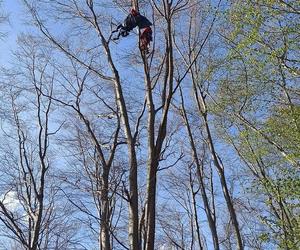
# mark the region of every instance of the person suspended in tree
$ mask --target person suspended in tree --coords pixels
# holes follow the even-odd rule
[[[151,27],[146,27],[142,32],[140,36],[140,42],[141,50],[146,51],[144,52],[149,53],[149,49],[150,43],[153,39],[152,38],[152,31]]]
[[[129,35],[130,31],[131,31],[136,27],[138,27],[141,31],[140,39],[141,49],[147,53],[149,52],[149,47],[150,43],[152,40],[152,30],[150,26],[152,26],[152,23],[144,16],[134,9],[131,9],[130,13],[129,14],[126,18],[123,23],[117,26],[116,30],[112,31],[112,34],[116,32],[118,32],[117,36],[111,39],[113,40],[117,40],[121,37],[125,37]]]

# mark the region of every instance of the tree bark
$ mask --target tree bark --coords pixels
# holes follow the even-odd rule
[[[160,156],[163,144],[166,137],[167,129],[168,115],[171,101],[174,93],[173,86],[173,77],[174,71],[173,52],[172,37],[171,14],[171,7],[172,3],[165,3],[167,8],[166,9],[167,16],[165,17],[167,21],[167,33],[166,42],[167,40],[166,53],[167,56],[165,78],[162,101],[162,116],[160,122],[159,128],[157,133],[157,137],[155,137],[155,116],[156,112],[152,97],[152,88],[149,73],[147,62],[144,55],[144,67],[146,75],[147,98],[148,110],[148,169],[147,188],[146,223],[147,229],[146,250],[153,250],[155,243],[155,232],[156,224],[155,226],[156,210],[156,194],[157,176],[157,172],[159,165]]]
[[[201,166],[200,160],[198,156],[197,151],[192,132],[188,118],[186,112],[184,104],[184,100],[182,94],[180,90],[181,95],[182,105],[182,116],[188,133],[189,139],[193,154],[193,157],[195,161],[196,165],[198,178],[200,186],[200,190],[202,198],[204,205],[205,211],[207,218],[213,241],[214,247],[215,250],[219,250],[219,243],[217,230],[216,223],[212,215],[212,212],[209,204],[209,200],[206,193],[205,185],[203,180],[204,176]],[[193,194],[193,198],[194,200],[194,196]]]
[[[101,223],[100,227],[101,229],[100,234],[101,240],[100,244],[101,246],[100,250],[109,250],[111,249],[110,242],[110,233],[109,226],[110,228],[109,222],[110,224],[109,204],[108,190],[109,188],[109,170],[107,169],[103,169],[102,180],[103,180],[103,184],[101,192]]]
[[[218,156],[215,150],[214,143],[212,138],[210,129],[207,117],[206,106],[205,99],[202,93],[200,93],[200,98],[203,109],[198,109],[201,114],[204,122],[205,128],[207,135],[207,140],[210,150],[214,164],[217,170],[219,175],[223,193],[226,203],[232,222],[235,231],[237,243],[237,246],[239,250],[243,250],[244,248],[238,221],[232,199],[227,186],[227,183],[224,171],[224,167],[220,161]]]

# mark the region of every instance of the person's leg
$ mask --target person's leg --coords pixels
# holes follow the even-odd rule
[[[126,29],[122,29],[120,32],[121,36],[124,37],[125,37],[129,35],[129,33]]]
[[[121,37],[119,36],[125,37],[129,35],[129,33],[122,25],[117,36],[111,40],[115,40],[114,41],[119,39]]]
[[[122,27],[123,29],[123,25],[121,24],[117,26],[115,30],[112,31],[112,33],[118,32]]]
[[[150,42],[152,41],[152,29],[149,27],[147,27],[144,31],[142,35],[143,37],[143,49],[147,52],[145,53],[149,53]]]
[[[116,32],[118,32],[118,35],[114,38],[111,39],[114,40],[118,40],[121,35],[122,29],[123,29],[123,25],[121,24],[119,25],[118,25],[116,29],[112,31],[111,35],[112,34]]]
[[[145,52],[147,54],[149,53],[148,44],[147,38],[144,36],[140,38],[140,46],[141,50]]]

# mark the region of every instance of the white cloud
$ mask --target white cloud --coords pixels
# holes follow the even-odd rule
[[[9,191],[0,196],[1,201],[5,206],[8,210],[13,211],[15,211],[20,205],[20,203],[17,197],[17,193],[14,191]]]

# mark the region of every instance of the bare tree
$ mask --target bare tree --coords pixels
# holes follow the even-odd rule
[[[219,155],[216,150],[211,130],[211,126],[208,120],[208,109],[206,101],[206,94],[208,87],[204,85],[206,81],[205,76],[201,76],[201,67],[199,64],[199,56],[209,38],[218,13],[216,12],[207,31],[207,35],[205,36],[200,44],[199,54],[194,53],[195,48],[199,47],[198,43],[200,30],[195,23],[193,15],[191,16],[189,33],[187,47],[187,57],[178,45],[177,48],[190,74],[192,85],[192,89],[196,106],[199,114],[202,118],[203,122],[203,128],[206,134],[205,140],[210,151],[213,162],[218,172],[223,193],[236,235],[238,249],[244,249],[239,225],[237,217],[225,176],[225,168]],[[215,248],[218,248],[218,242],[216,230],[214,225],[215,221],[213,218],[212,214],[209,209],[206,214],[210,217],[210,225],[213,235]],[[188,119],[184,106],[182,106],[183,110],[182,115],[184,117],[184,121],[187,127],[189,136],[194,153],[194,158],[197,153],[192,139],[191,141],[192,134],[188,123]],[[183,97],[181,93],[181,99],[183,103]],[[198,161],[197,165],[199,165],[199,160],[195,159]],[[205,206],[208,210],[209,206]]]
[[[125,100],[124,91],[122,85],[122,81],[111,51],[110,38],[105,37],[103,28],[100,24],[98,15],[96,10],[97,6],[93,1],[88,1],[84,4],[70,3],[64,4],[65,14],[75,16],[94,29],[99,39],[99,44],[102,48],[112,76],[108,76],[97,69],[91,64],[84,61],[56,38],[51,34],[39,16],[38,9],[35,9],[27,0],[25,3],[32,14],[37,25],[43,34],[48,38],[51,43],[68,57],[81,65],[101,79],[109,82],[113,84],[115,90],[114,94],[126,139],[126,144],[128,148],[129,168],[129,194],[128,199],[129,203],[130,221],[129,225],[130,247],[133,249],[138,249],[140,244],[139,233],[139,225],[137,170],[136,142],[139,130],[140,121],[143,115],[144,105],[141,108],[141,115],[137,116],[137,120],[134,131],[129,118],[129,112]],[[172,16],[187,6],[188,2],[182,2],[172,3],[167,1],[163,4],[168,7],[164,10],[153,1],[153,5],[157,11],[164,19],[167,25],[166,50],[162,66],[158,68],[158,74],[159,78],[155,79],[154,84],[160,79],[161,70],[164,69],[165,72],[162,95],[162,101],[155,109],[152,93],[152,85],[150,75],[150,69],[147,57],[143,53],[141,56],[143,60],[144,67],[144,71],[146,78],[146,96],[148,111],[148,136],[149,150],[148,154],[149,158],[148,163],[148,194],[146,210],[147,240],[147,249],[153,249],[154,245],[155,231],[156,176],[161,154],[167,131],[168,114],[172,98],[178,86],[174,86],[173,82],[174,62],[173,58],[172,31]],[[61,8],[60,2],[54,2],[52,6]],[[155,126],[158,121],[160,124],[156,135],[155,131]],[[133,2],[134,7],[138,8],[138,2]],[[160,112],[161,116],[158,120],[157,113]]]
[[[72,243],[72,234],[68,234],[69,225],[66,221],[59,216],[66,216],[70,211],[59,208],[62,204],[58,200],[58,189],[52,175],[55,167],[51,155],[51,140],[59,130],[60,126],[52,122],[51,115],[53,110],[51,98],[47,98],[43,97],[41,90],[47,92],[50,97],[52,96],[52,78],[49,74],[47,57],[42,56],[30,37],[23,37],[18,55],[20,69],[8,71],[8,82],[4,82],[3,89],[2,93],[10,104],[9,114],[6,118],[2,136],[9,143],[7,148],[2,148],[2,159],[3,163],[1,183],[3,192],[1,196],[0,207],[0,218],[2,225],[8,229],[4,236],[18,243],[20,248],[31,250],[50,248],[67,247]],[[23,86],[19,87],[21,81]]]
[[[1,26],[8,21],[8,16],[3,9],[3,1],[0,1],[0,24]],[[6,32],[4,32],[0,31],[0,39],[2,39],[6,34]]]
[[[181,104],[180,111],[184,121],[190,141],[190,143],[192,151],[193,158],[196,166],[198,179],[200,187],[200,190],[202,197],[207,218],[211,232],[213,240],[214,247],[215,249],[219,249],[219,243],[217,230],[216,223],[216,216],[215,211],[214,202],[212,202],[212,207],[207,194],[205,182],[204,163],[204,155],[201,160],[200,158],[199,160],[199,156],[191,126],[188,118],[187,113],[185,106],[182,90],[180,88],[181,100]],[[193,193],[193,201],[195,204],[195,197],[196,193]]]
[[[267,212],[277,221],[285,222],[279,227],[281,242],[296,242],[296,225],[293,216],[295,210],[284,196],[283,182],[275,177],[278,172],[268,172],[271,163],[294,170],[298,165],[298,148],[288,141],[299,133],[297,88],[291,88],[291,76],[297,74],[297,61],[285,51],[289,42],[288,30],[281,28],[283,49],[279,49],[273,43],[261,39],[257,45],[264,48],[274,60],[266,66],[278,70],[278,79],[267,76],[259,80],[273,93],[260,95],[249,79],[257,77],[254,71],[250,77],[246,58],[251,56],[236,51],[248,43],[238,44],[225,34],[234,27],[229,21],[221,18],[233,10],[233,21],[241,9],[235,3],[247,8],[242,2],[183,0],[144,1],[132,0],[104,1],[82,0],[23,0],[33,25],[30,30],[32,34],[23,40],[21,47],[26,53],[17,53],[16,62],[27,62],[21,66],[17,63],[14,71],[6,72],[6,81],[1,88],[5,99],[3,111],[11,109],[13,113],[0,112],[4,122],[2,136],[8,140],[9,147],[2,146],[0,152],[4,175],[0,180],[3,190],[0,203],[3,233],[6,227],[11,231],[4,236],[10,237],[11,248],[39,249],[51,247],[55,249],[82,248],[151,250],[158,248],[195,249],[243,249],[247,247],[262,249],[267,235],[255,231],[257,225],[264,231],[267,226],[253,216],[250,224],[245,223],[253,214],[268,224],[272,223],[261,215]],[[141,49],[139,38],[142,30],[134,30],[125,38],[114,41],[111,32],[127,15],[131,7],[135,9],[153,22],[153,41],[149,54]],[[261,112],[270,118],[263,122],[253,104],[265,95],[269,97],[275,94],[277,101],[288,109]],[[286,125],[276,117],[287,113],[291,115],[292,135],[282,137],[282,129],[274,128],[277,124]],[[296,4],[276,4],[275,14],[290,12],[298,16]],[[257,1],[251,11],[258,11],[254,18],[263,14],[258,8],[267,9],[273,4]],[[265,190],[259,201],[253,201],[254,191],[245,190],[251,185]],[[14,144],[18,146],[19,155],[15,154]],[[56,221],[65,215],[64,221],[60,224]],[[269,153],[261,156],[261,148]],[[255,207],[255,204],[265,204],[262,208]],[[244,39],[246,31],[238,39]],[[278,49],[285,55],[277,55]],[[229,52],[229,58],[222,54]],[[263,203],[265,197],[269,202]]]
[[[119,138],[120,126],[120,120],[118,111],[114,104],[110,104],[110,98],[106,99],[102,97],[97,87],[93,87],[93,79],[89,78],[89,70],[83,70],[81,78],[81,73],[82,69],[78,69],[71,61],[72,67],[72,73],[61,72],[63,79],[70,79],[62,85],[63,89],[70,87],[70,98],[67,102],[65,93],[61,98],[61,93],[50,98],[69,112],[68,131],[71,127],[74,132],[71,138],[63,137],[62,144],[66,145],[75,156],[75,160],[81,163],[80,168],[70,172],[66,179],[66,184],[71,186],[73,194],[74,188],[82,193],[82,190],[90,195],[96,208],[96,213],[83,201],[80,198],[65,192],[68,199],[79,211],[85,213],[91,221],[95,219],[97,224],[99,223],[99,243],[100,249],[111,249],[111,240],[113,236],[112,215],[115,206],[114,201],[125,171],[121,168],[116,166],[115,157],[118,146],[125,143]],[[105,128],[99,128],[95,123],[101,121],[109,123],[104,135],[102,131]],[[99,110],[92,107],[93,103],[96,103]],[[75,87],[71,77],[77,83]],[[83,96],[87,95],[89,99],[87,101]],[[89,115],[86,109],[95,115]],[[66,144],[64,140],[73,142]],[[73,78],[69,75],[73,73]],[[101,107],[100,102],[105,107]],[[108,133],[111,129],[111,134]]]

